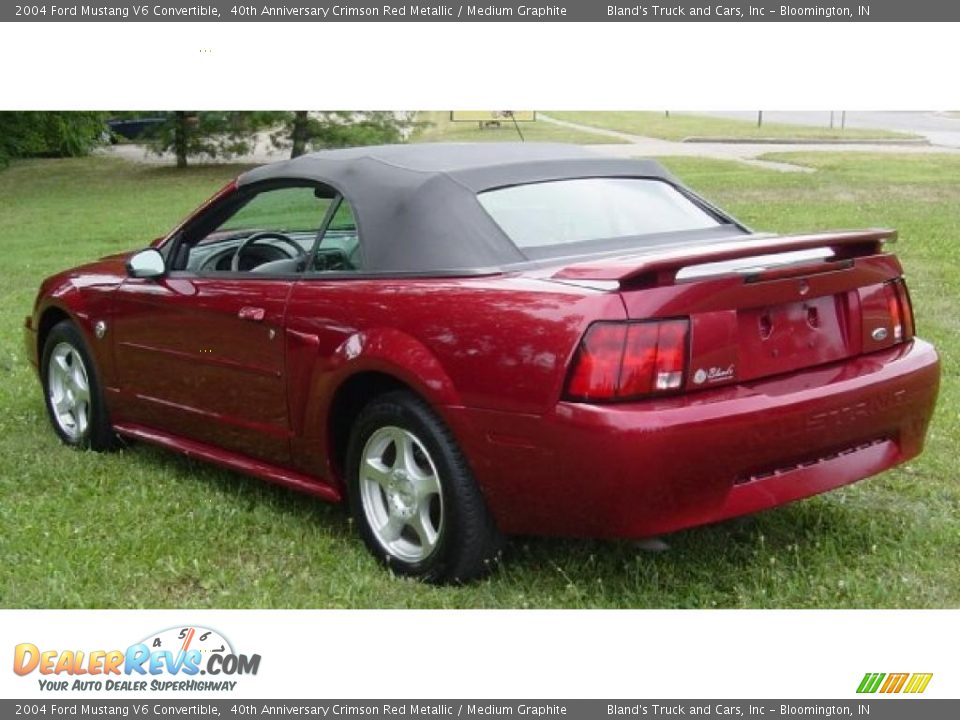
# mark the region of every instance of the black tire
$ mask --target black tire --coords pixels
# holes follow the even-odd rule
[[[500,557],[503,541],[470,469],[449,428],[424,400],[409,391],[394,391],[374,399],[360,413],[351,431],[345,468],[351,514],[364,541],[374,556],[396,573],[435,583],[461,583],[484,576],[494,569]],[[428,512],[439,519],[435,545],[426,557],[411,560],[392,550],[380,540],[370,520],[370,505],[382,502],[385,507],[395,508],[388,499],[389,492],[366,481],[367,495],[361,490],[361,462],[371,440],[391,432],[397,427],[415,437],[414,454],[419,455],[418,464],[435,470],[439,499],[431,498],[434,504]],[[411,543],[418,541],[419,531],[411,536]],[[403,526],[403,533],[412,530],[412,526]],[[388,446],[385,457],[389,457],[391,450]],[[436,514],[437,501],[442,507]],[[375,500],[378,490],[382,499]]]
[[[51,329],[45,341],[41,356],[40,374],[47,412],[50,422],[61,441],[72,447],[97,451],[109,451],[117,448],[120,443],[110,424],[97,369],[84,337],[72,321],[65,320],[60,322]],[[70,359],[72,363],[80,361],[87,380],[89,399],[86,404],[85,419],[82,429],[75,422],[73,431],[59,419],[55,408],[53,387],[56,381],[52,379],[50,364],[55,351],[63,351],[68,346],[74,354]]]

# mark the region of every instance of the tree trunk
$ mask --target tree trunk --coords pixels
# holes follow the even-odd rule
[[[296,111],[294,114],[293,124],[291,134],[292,143],[291,158],[295,158],[305,153],[307,148],[307,143],[309,139],[308,122],[307,111]]]
[[[175,135],[174,142],[178,169],[187,167],[187,158],[188,136],[189,131],[187,119],[187,113],[184,111],[175,111]]]

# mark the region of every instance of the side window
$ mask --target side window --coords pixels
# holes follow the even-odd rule
[[[210,231],[205,231],[200,238],[186,238],[176,260],[177,269],[199,272],[238,272],[284,274],[303,271],[308,265],[320,227],[335,198],[334,192],[312,185],[270,187],[251,196],[236,207]]]
[[[309,267],[311,272],[347,272],[363,270],[362,255],[355,216],[352,208],[346,199],[341,199],[325,231],[316,247],[312,263]]]

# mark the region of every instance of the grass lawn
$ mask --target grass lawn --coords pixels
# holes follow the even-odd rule
[[[212,468],[142,444],[112,455],[72,452],[59,444],[47,423],[39,387],[23,356],[20,327],[41,278],[56,270],[103,254],[145,245],[240,170],[236,167],[173,169],[141,166],[107,158],[18,162],[0,174],[0,227],[5,261],[0,267],[0,562],[0,607],[956,607],[960,602],[960,498],[956,444],[960,433],[960,325],[955,306],[960,293],[960,158],[947,156],[889,156],[810,154],[780,158],[818,168],[814,174],[782,173],[728,162],[687,159],[667,160],[670,167],[688,182],[756,228],[782,231],[886,225],[901,229],[900,254],[907,269],[921,334],[937,343],[945,360],[941,398],[925,455],[909,465],[845,489],[751,517],[669,536],[667,553],[641,552],[634,543],[525,539],[512,541],[502,570],[488,580],[462,588],[436,588],[390,577],[365,551],[342,510],[250,478]]]
[[[746,139],[769,138],[775,139],[790,138],[828,140],[845,139],[852,140],[875,139],[906,139],[916,137],[912,135],[883,130],[849,128],[845,129],[776,123],[764,123],[760,128],[753,122],[672,112],[668,118],[664,112],[603,111],[578,111],[574,112],[548,111],[550,117],[589,126],[622,132],[629,134],[673,140],[682,140],[689,137],[737,138]]]
[[[512,122],[506,121],[498,128],[480,128],[476,122],[450,122],[450,112],[418,112],[417,121],[423,125],[411,137],[411,142],[518,142],[520,138]],[[608,144],[622,142],[615,138],[567,128],[540,120],[532,122],[518,122],[525,141],[570,143],[583,144]]]

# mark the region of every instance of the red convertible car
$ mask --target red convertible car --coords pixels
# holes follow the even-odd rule
[[[66,444],[102,451],[129,437],[162,446],[334,501],[347,500],[368,548],[395,571],[434,581],[463,581],[491,568],[506,534],[642,538],[777,506],[873,475],[920,454],[938,390],[939,366],[935,348],[918,338],[901,265],[887,247],[895,233],[880,229],[785,236],[757,234],[693,193],[653,162],[611,159],[557,144],[375,146],[317,153],[247,171],[145,251],[109,257],[46,279],[25,327],[26,346],[40,376],[53,429]]]

